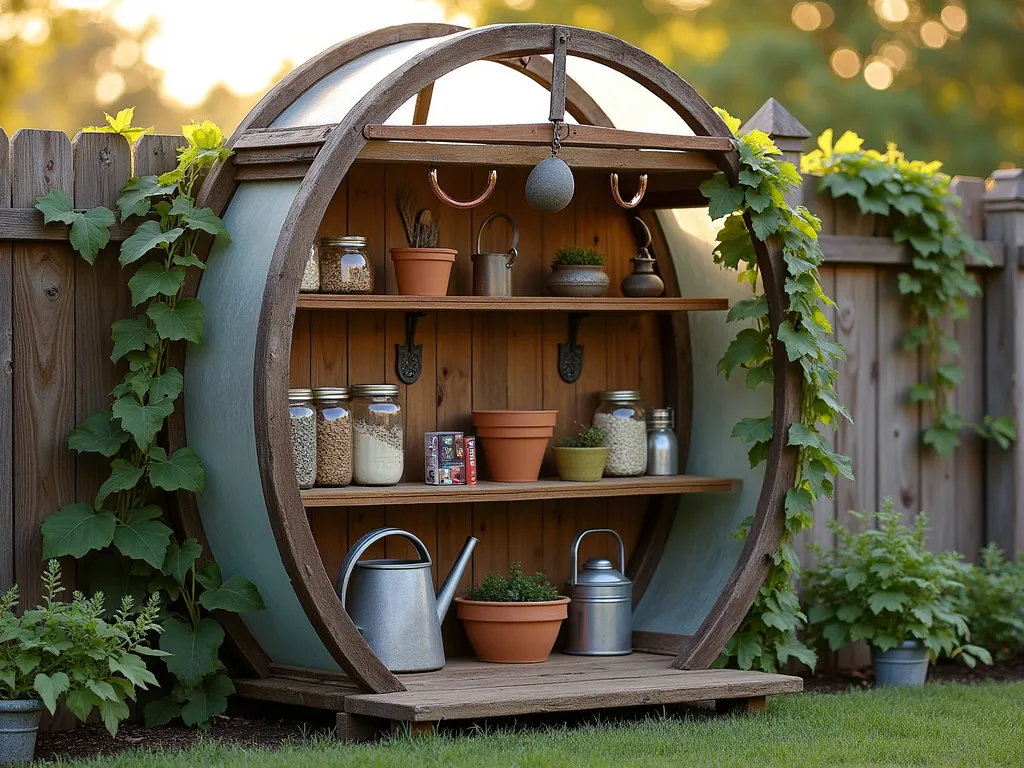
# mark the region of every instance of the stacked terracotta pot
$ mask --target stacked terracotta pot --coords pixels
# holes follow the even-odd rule
[[[483,456],[489,479],[498,482],[534,482],[538,480],[542,462],[557,421],[558,412],[554,410],[490,410],[473,412],[473,421],[481,445]]]

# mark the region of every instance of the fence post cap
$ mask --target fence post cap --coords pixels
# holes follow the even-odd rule
[[[994,170],[986,184],[986,190],[984,194],[984,200],[986,207],[1010,201],[1024,201],[1024,169],[1016,168]]]
[[[769,98],[746,123],[742,126],[741,131],[745,133],[751,130],[760,130],[770,135],[781,150],[802,151],[806,139],[811,137],[811,132],[804,126],[778,101],[774,98]]]

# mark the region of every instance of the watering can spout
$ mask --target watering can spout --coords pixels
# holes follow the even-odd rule
[[[438,622],[443,621],[457,590],[460,581],[469,563],[478,540],[470,535],[466,541],[464,547],[441,588],[436,598]]]

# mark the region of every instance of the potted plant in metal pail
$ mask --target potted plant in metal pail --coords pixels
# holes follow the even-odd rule
[[[830,526],[837,536],[836,548],[824,553],[805,576],[805,597],[809,604],[808,619],[813,631],[834,651],[853,641],[866,640],[871,646],[876,685],[924,685],[930,661],[941,655],[960,658],[972,668],[977,662],[992,663],[986,649],[969,644],[970,632],[965,618],[957,611],[964,567],[957,552],[935,553],[926,548],[927,518],[920,513],[910,528],[902,523],[900,515],[893,512],[891,499],[886,499],[882,513],[850,513],[860,522],[861,532],[852,533],[847,526],[832,522]]]
[[[40,716],[44,705],[52,715],[62,699],[73,714],[83,723],[95,707],[111,735],[116,735],[118,723],[130,714],[126,698],[136,699],[135,689],[158,684],[141,656],[169,655],[146,646],[147,634],[161,629],[155,622],[160,609],[156,594],[135,614],[132,597],[123,597],[121,609],[106,621],[102,592],[88,598],[76,592],[71,603],[57,599],[63,590],[59,562],[51,559],[43,574],[44,604],[17,616],[12,612],[20,596],[16,585],[0,597],[0,765],[32,761]]]
[[[611,448],[604,446],[607,431],[599,427],[583,425],[575,438],[562,438],[559,445],[553,449],[554,460],[560,479],[564,481],[587,482],[595,482],[601,480]]]
[[[395,277],[399,293],[403,295],[423,295],[442,296],[446,295],[452,267],[457,254],[455,249],[437,247],[439,232],[439,217],[428,209],[417,210],[417,205],[411,189],[404,186],[398,191],[397,204],[409,246],[390,248],[390,254],[395,270]]]
[[[529,576],[523,573],[519,561],[510,565],[508,576],[492,573],[485,577],[480,585],[470,586],[465,597],[455,598],[458,616],[462,621],[476,656],[480,661],[503,663],[536,663],[545,661],[549,656],[562,623],[567,616],[568,597],[560,596],[543,572]]]
[[[551,294],[562,297],[599,297],[607,290],[610,282],[608,275],[603,270],[604,257],[597,249],[566,246],[557,251],[552,262],[552,271],[546,282],[547,287]]]

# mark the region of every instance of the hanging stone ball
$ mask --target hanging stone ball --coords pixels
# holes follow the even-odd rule
[[[531,171],[527,180],[525,192],[527,200],[533,208],[543,213],[555,213],[566,207],[574,196],[574,179],[570,168],[565,162],[555,156],[541,162]]]

